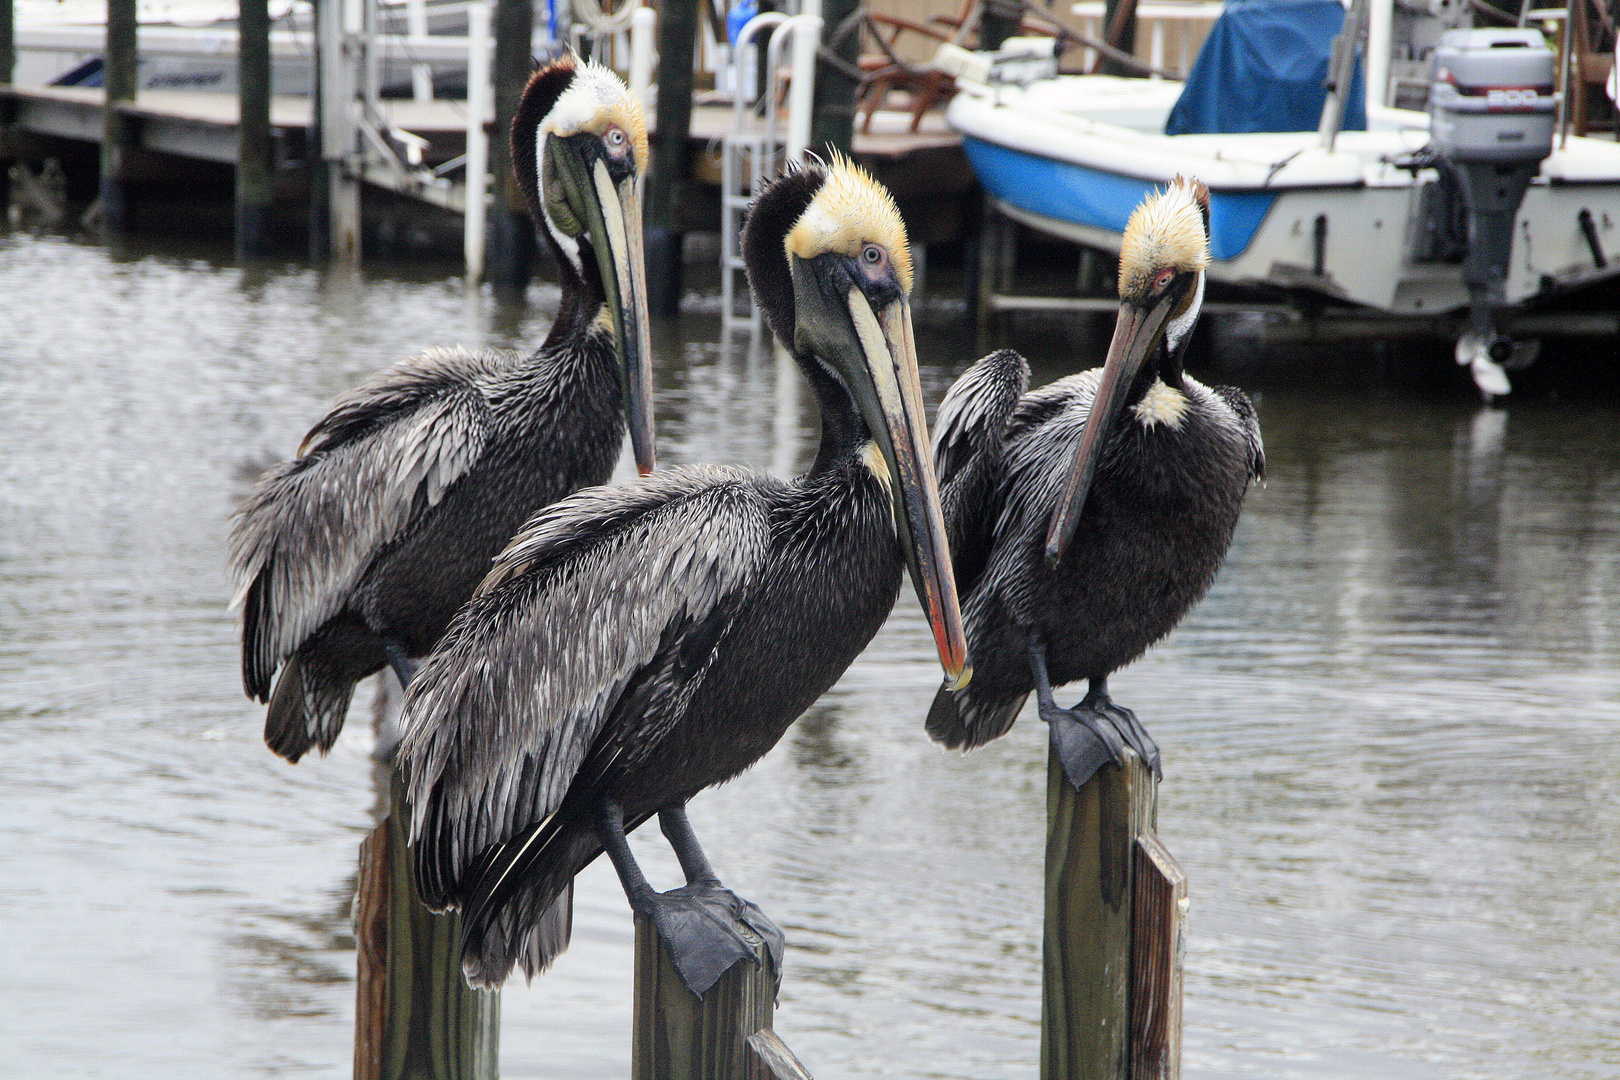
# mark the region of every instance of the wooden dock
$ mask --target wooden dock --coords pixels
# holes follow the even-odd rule
[[[977,209],[978,188],[957,136],[938,114],[926,115],[918,132],[910,133],[907,113],[878,112],[870,134],[855,133],[854,156],[894,192],[914,243],[936,243],[959,237]],[[198,183],[199,175],[234,167],[237,160],[238,98],[234,93],[147,90],[116,107],[134,126],[135,149],[126,163],[127,178],[154,189],[169,184],[207,198],[209,185]],[[20,161],[36,167],[54,157],[72,174],[94,162],[103,135],[106,108],[102,89],[77,87],[17,87],[0,84],[0,163]],[[689,160],[693,163],[679,207],[680,231],[719,231],[719,146],[731,117],[730,105],[700,103],[692,111]],[[384,99],[379,107],[388,125],[424,140],[421,163],[431,169],[453,161],[466,151],[465,103],[458,100],[417,101]],[[308,198],[310,98],[277,96],[270,101],[277,203],[305,203]],[[425,185],[368,165],[366,181],[418,202],[459,215],[466,203],[459,177]]]

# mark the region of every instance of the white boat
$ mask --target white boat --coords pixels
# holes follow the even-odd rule
[[[1128,215],[1147,193],[1181,173],[1196,176],[1210,188],[1211,278],[1240,285],[1299,290],[1384,312],[1407,315],[1446,312],[1482,303],[1477,283],[1472,293],[1465,272],[1468,231],[1455,184],[1432,151],[1429,113],[1366,105],[1366,130],[1340,130],[1331,121],[1309,131],[1165,135],[1166,124],[1184,89],[1178,82],[1069,75],[1014,85],[965,83],[947,113],[979,178],[1001,212],[1031,228],[1090,247],[1116,252]],[[1554,133],[1550,155],[1535,169],[1513,225],[1506,273],[1486,308],[1534,303],[1620,273],[1620,144]],[[1553,126],[1551,86],[1536,94],[1545,127]],[[1508,119],[1533,120],[1528,103]],[[1386,82],[1386,68],[1374,71],[1374,86]]]

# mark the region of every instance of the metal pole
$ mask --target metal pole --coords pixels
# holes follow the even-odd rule
[[[786,157],[789,162],[800,161],[810,144],[818,48],[823,33],[823,22],[813,9],[820,8],[819,0],[805,0],[806,12],[796,18],[792,42],[792,80],[789,92],[789,119],[786,143]]]
[[[239,0],[238,92],[239,110],[236,182],[236,248],[239,256],[260,256],[267,252],[269,215],[273,199],[274,150],[271,120],[270,20],[267,0]]]
[[[469,38],[467,120],[466,206],[464,220],[465,280],[470,287],[482,279],[484,267],[486,210],[488,183],[488,139],[484,126],[490,112],[490,57],[492,4],[486,0],[468,6]]]
[[[644,108],[648,106],[651,94],[657,15],[651,8],[640,7],[633,13],[630,35],[630,50],[629,89],[641,102]]]

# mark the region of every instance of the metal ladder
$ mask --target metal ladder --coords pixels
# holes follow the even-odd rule
[[[735,71],[732,123],[722,141],[721,240],[722,331],[726,334],[741,330],[756,334],[761,326],[759,314],[753,307],[740,248],[740,233],[747,210],[754,199],[787,162],[800,159],[807,147],[816,50],[820,41],[822,21],[819,12],[819,0],[803,0],[804,13],[794,16],[769,11],[750,20],[741,30],[732,56],[734,66],[747,56],[747,46],[763,28],[778,27],[767,46],[766,85],[759,89],[767,101],[764,118],[757,117],[742,91],[742,71]],[[783,132],[778,109],[781,50],[790,39],[794,44],[789,126]],[[744,312],[738,312],[739,275]]]

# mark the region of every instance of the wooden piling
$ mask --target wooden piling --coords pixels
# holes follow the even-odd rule
[[[858,73],[862,32],[860,24],[854,21],[861,9],[861,0],[823,0],[821,13],[823,19],[822,52],[817,61],[809,145],[818,154],[834,148],[847,155],[852,154],[856,97],[859,87]],[[839,62],[829,62],[827,52]]]
[[[111,233],[121,232],[129,226],[129,209],[123,180],[126,162],[134,145],[133,120],[117,107],[119,103],[134,100],[137,90],[137,27],[136,0],[108,0],[103,75],[105,109],[100,169],[101,222],[104,229]]]
[[[270,28],[268,0],[239,0],[238,94],[239,106],[235,220],[236,251],[239,256],[252,257],[267,254],[270,210],[273,199],[274,171],[274,147],[270,108],[271,95]]]
[[[809,1074],[771,1029],[775,990],[775,978],[764,942],[741,927],[755,947],[754,963],[744,959],[733,966],[699,999],[684,985],[653,922],[639,915],[636,920],[634,1001],[631,1080],[809,1080]]]
[[[1156,816],[1156,785],[1150,770],[1128,750],[1124,768],[1106,764],[1079,792],[1073,789],[1055,755],[1049,759],[1041,1077],[1046,1080],[1174,1080],[1179,1076],[1182,930],[1186,893],[1185,875],[1153,834]]]
[[[495,105],[489,161],[493,179],[493,204],[490,219],[490,253],[486,276],[496,287],[521,292],[529,284],[537,251],[535,224],[530,220],[511,165],[509,132],[533,63],[534,0],[497,0],[494,13],[495,42],[492,73]]]
[[[469,988],[462,974],[460,960],[460,915],[434,915],[417,901],[407,845],[401,780],[397,771],[391,770],[391,812],[362,844],[356,911],[357,963],[357,1004],[354,1078],[358,1080],[494,1080],[498,1073],[499,993]]]
[[[682,283],[682,239],[676,208],[689,171],[687,151],[692,109],[694,49],[698,22],[698,0],[663,0],[659,9],[656,125],[652,150],[653,159],[645,206],[645,255],[649,309],[660,316],[678,315]]]
[[[11,83],[14,75],[15,59],[14,4],[13,0],[0,0],[0,83]]]

